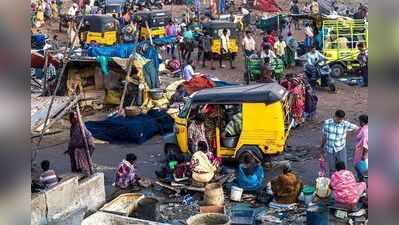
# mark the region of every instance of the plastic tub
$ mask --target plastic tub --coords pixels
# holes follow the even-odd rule
[[[241,201],[241,198],[243,193],[243,189],[236,186],[232,186],[231,190],[231,194],[230,199],[234,201],[238,201],[237,202]]]
[[[316,189],[312,186],[305,186],[302,191],[304,196],[304,201],[306,205],[307,205],[312,202],[314,196],[315,190]]]

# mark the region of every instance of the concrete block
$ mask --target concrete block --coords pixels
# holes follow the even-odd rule
[[[79,183],[79,194],[82,207],[87,207],[87,210],[92,211],[94,211],[100,208],[105,202],[106,195],[105,193],[104,174],[102,173],[96,173],[91,176],[87,178],[82,179]]]
[[[62,215],[59,215],[59,217],[55,218],[54,217],[52,221],[49,221],[48,225],[81,225],[82,222],[85,214],[87,211],[87,209],[85,208],[76,208],[66,214]]]
[[[45,194],[43,193],[33,193],[31,199],[31,225],[43,225],[47,224],[47,207],[46,203]]]
[[[78,177],[71,177],[73,178],[68,178],[61,180],[61,182],[54,187],[50,189],[45,192],[47,208],[48,209],[47,214],[47,219],[50,221],[61,216],[61,215],[65,215],[74,210],[80,207],[80,200],[78,190]]]
[[[104,212],[97,212],[88,217],[83,220],[81,225],[170,225],[170,224],[154,222],[152,221],[142,220],[134,218],[123,216],[118,215]]]

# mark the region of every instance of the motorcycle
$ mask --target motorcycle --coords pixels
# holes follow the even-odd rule
[[[306,64],[305,67],[304,71],[307,78],[311,86],[314,88],[317,86],[322,87],[328,87],[330,91],[334,92],[336,91],[336,87],[334,81],[331,77],[331,69],[329,65],[323,60],[318,62],[317,62],[315,66],[314,65]]]

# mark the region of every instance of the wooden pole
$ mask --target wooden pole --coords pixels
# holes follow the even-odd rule
[[[128,66],[127,71],[128,69],[127,74],[125,78],[125,82],[123,92],[121,98],[118,112],[121,112],[122,108],[123,110],[123,105],[127,90],[128,82],[128,77],[132,76],[131,75],[131,72],[133,64],[134,53],[133,51],[129,58]]]
[[[78,118],[79,124],[80,129],[85,146],[87,161],[88,159],[89,169],[89,175],[92,175],[93,173],[93,166],[90,154],[90,150],[88,144],[86,135],[82,118],[81,117],[79,106],[79,103],[77,103],[76,106],[76,110]]]
[[[148,22],[146,19],[145,23],[147,31],[149,34],[150,42],[153,47],[153,43],[151,31],[148,24]]]

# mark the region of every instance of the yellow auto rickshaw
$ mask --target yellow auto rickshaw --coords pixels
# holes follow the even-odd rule
[[[148,38],[162,37],[166,36],[166,26],[172,18],[171,13],[170,11],[164,10],[155,10],[151,11],[143,11],[135,13],[134,16],[135,19],[138,23],[140,25],[139,34],[140,39],[150,39]]]
[[[196,115],[201,114],[212,121],[213,127],[206,127],[208,133],[213,133],[215,137],[208,145],[215,150],[217,157],[230,158],[240,160],[244,153],[249,152],[255,155],[261,160],[265,159],[265,156],[278,154],[284,151],[288,135],[293,123],[290,117],[290,96],[287,90],[283,87],[276,83],[264,83],[244,86],[241,85],[206,89],[194,93],[184,105],[175,119],[175,124],[174,133],[169,134],[164,136],[165,148],[165,153],[172,151],[177,153],[188,154],[193,153],[193,148],[190,143],[189,136],[189,128],[191,123],[195,121]],[[229,124],[235,118],[241,118],[241,123],[240,132],[232,136],[226,131]],[[234,111],[234,108],[239,110]]]
[[[88,43],[96,42],[97,44],[110,45],[115,45],[118,41],[118,30],[119,24],[117,20],[111,16],[101,15],[88,15],[84,17],[84,22],[82,27],[80,31],[80,37],[83,42]]]
[[[234,56],[236,55],[238,51],[239,27],[238,25],[232,22],[224,21],[218,21],[214,20],[216,21],[211,21],[203,25],[203,29],[206,29],[212,37],[211,46],[212,53],[215,55],[220,55],[221,53],[221,41],[220,36],[225,28],[229,33],[229,50],[233,55]]]

